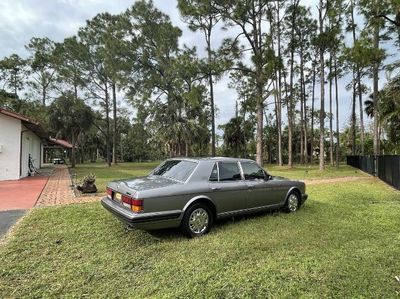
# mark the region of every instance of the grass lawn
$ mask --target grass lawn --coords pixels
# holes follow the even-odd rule
[[[96,174],[96,185],[99,191],[100,192],[104,193],[107,191],[105,189],[108,182],[112,180],[127,178],[132,177],[136,177],[146,175],[161,162],[144,162],[142,163],[119,163],[116,165],[108,167],[106,163],[95,163],[77,164],[75,169],[71,169],[71,171],[76,173],[78,182],[81,181],[84,176],[90,173]]]
[[[296,214],[272,213],[218,222],[209,235],[196,239],[187,239],[176,230],[157,231],[152,234],[138,230],[126,231],[120,222],[109,214],[97,203],[35,209],[20,223],[11,236],[0,244],[0,298],[43,297],[106,297],[142,298],[146,297],[237,298],[242,297],[253,298],[310,297],[317,298],[334,297],[338,298],[351,297],[394,298],[400,296],[400,283],[396,281],[395,276],[400,276],[400,237],[399,230],[400,208],[400,193],[374,178],[363,178],[345,183],[312,185],[308,187],[309,200]],[[119,170],[122,175],[134,175],[128,167],[121,165]],[[292,176],[297,176],[302,170],[295,169]],[[290,176],[292,172],[281,170]],[[109,173],[100,171],[101,175]]]
[[[89,173],[94,173],[96,176],[96,185],[100,193],[104,193],[107,183],[112,180],[146,175],[157,166],[161,162],[146,162],[142,163],[120,163],[117,165],[109,167],[104,163],[96,163],[78,164],[76,168],[72,171],[76,173],[78,181],[82,180],[83,177]],[[328,178],[351,176],[363,176],[367,177],[368,175],[357,169],[346,165],[341,165],[339,168],[327,166],[324,172],[319,171],[318,165],[309,165],[307,166],[297,165],[290,169],[284,166],[280,167],[274,164],[275,165],[266,165],[265,168],[271,175],[282,176],[294,179],[307,180],[305,179]]]

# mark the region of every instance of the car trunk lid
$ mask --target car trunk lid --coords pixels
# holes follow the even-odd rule
[[[139,191],[161,188],[173,185],[178,183],[177,181],[159,176],[149,176],[143,177],[122,180],[110,182],[107,187],[107,193],[109,198],[121,204],[126,208],[131,210],[135,212],[142,212],[144,209],[144,203],[143,199],[138,198]]]

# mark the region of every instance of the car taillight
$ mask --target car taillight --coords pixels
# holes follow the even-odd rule
[[[107,187],[106,189],[107,195],[109,198],[112,198],[112,191],[113,193],[112,189]]]
[[[121,198],[124,205],[129,207],[133,212],[142,212],[143,210],[143,200],[139,199],[135,199],[131,197],[123,194]]]

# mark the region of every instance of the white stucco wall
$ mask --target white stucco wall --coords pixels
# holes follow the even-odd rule
[[[20,143],[21,121],[17,119],[1,114],[0,115],[0,145],[1,149],[0,156],[0,180],[15,180],[20,178]]]
[[[28,176],[29,170],[29,154],[30,154],[34,164],[35,168],[40,169],[40,158],[41,142],[39,137],[29,130],[22,125],[22,148],[21,161],[22,165],[21,172],[21,177],[25,177]]]

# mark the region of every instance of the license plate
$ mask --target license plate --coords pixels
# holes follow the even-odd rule
[[[120,193],[115,193],[114,200],[119,201],[121,201],[122,197]]]

